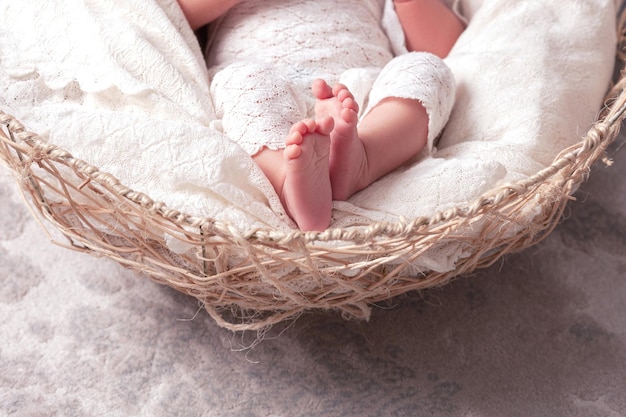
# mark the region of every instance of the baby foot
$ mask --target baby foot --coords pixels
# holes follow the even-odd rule
[[[330,116],[334,121],[334,127],[330,134],[330,141],[329,170],[332,189],[332,198],[338,200],[345,200],[369,183],[366,178],[367,168],[367,156],[364,145],[359,137],[357,128],[358,120],[358,106],[348,88],[341,84],[337,84],[331,88],[324,80],[317,80],[313,83],[312,90],[317,100],[315,109],[317,117]]]
[[[301,230],[305,231],[316,230],[320,231],[326,229],[330,222],[332,203],[332,195],[329,172],[330,133],[333,127],[333,120],[330,116],[318,120],[306,119],[293,125],[285,142],[286,146],[282,154],[285,160],[285,179],[281,193],[281,200],[288,214],[298,225]]]

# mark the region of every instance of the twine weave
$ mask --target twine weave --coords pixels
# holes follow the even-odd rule
[[[158,282],[197,298],[220,326],[233,330],[260,330],[311,309],[337,309],[348,317],[368,319],[371,304],[408,292],[445,284],[454,277],[490,266],[505,254],[525,249],[546,237],[560,220],[564,209],[581,183],[587,179],[592,165],[599,160],[611,165],[605,150],[617,137],[626,112],[626,78],[623,71],[625,58],[622,47],[626,35],[624,18],[620,21],[615,82],[610,86],[596,122],[578,143],[562,151],[547,168],[524,180],[497,187],[480,196],[471,204],[424,217],[398,222],[382,222],[346,228],[332,228],[322,232],[281,231],[260,229],[244,233],[228,224],[211,218],[190,216],[131,189],[115,178],[29,131],[11,115],[0,111],[0,158],[11,170],[24,195],[36,214],[60,231],[67,239],[66,243],[53,240],[45,227],[43,229],[55,243],[71,249],[112,259]],[[427,251],[448,244],[461,244],[467,254],[451,272],[414,271],[410,264]],[[166,235],[194,248],[185,255],[171,253],[165,242]],[[470,228],[481,233],[465,233]],[[528,216],[529,209],[538,215]]]

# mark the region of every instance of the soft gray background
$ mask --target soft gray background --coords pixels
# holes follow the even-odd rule
[[[598,165],[577,196],[580,201],[570,205],[565,219],[544,243],[506,258],[492,268],[459,279],[441,288],[404,296],[375,309],[370,322],[345,321],[336,314],[319,312],[305,315],[290,326],[277,326],[256,346],[257,334],[237,334],[218,328],[194,300],[138,276],[107,260],[94,258],[53,245],[29,213],[6,169],[0,166],[0,414],[26,416],[349,416],[625,416],[626,412],[626,185],[626,151],[612,151],[616,163],[611,169]]]

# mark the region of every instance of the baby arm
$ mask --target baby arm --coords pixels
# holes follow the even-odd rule
[[[242,0],[178,0],[178,3],[193,30],[195,30],[211,22],[219,17]]]
[[[464,24],[450,9],[439,0],[394,0],[395,9],[404,31],[407,49],[411,51],[420,51],[429,52],[442,58],[446,56],[464,29]]]

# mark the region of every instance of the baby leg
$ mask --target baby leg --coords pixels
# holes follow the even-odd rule
[[[316,111],[318,115],[328,114],[334,118],[336,127],[331,134],[331,146],[329,168],[334,199],[343,200],[415,157],[423,149],[430,148],[449,116],[454,100],[455,83],[451,71],[439,58],[427,53],[412,53],[395,58],[383,70],[374,84],[369,98],[370,106],[357,126],[356,116],[358,109],[346,87],[338,85],[331,89],[325,82],[318,80],[313,85],[313,92],[318,100]]]
[[[402,164],[420,151],[426,143],[428,120],[428,115],[419,101],[395,98],[388,98],[381,101],[372,109],[357,127],[358,117],[358,107],[355,103],[351,94],[344,85],[338,84],[331,88],[323,80],[316,80],[313,85],[313,92],[317,99],[316,112],[320,116],[326,114],[332,116],[335,121],[335,127],[331,133],[331,147],[329,163],[329,169],[334,199],[344,200]]]
[[[368,155],[368,166],[366,186],[402,165],[418,154],[427,145],[429,115],[419,100],[390,97],[382,100],[365,115],[359,126],[359,134]]]
[[[329,116],[318,120],[306,119],[294,124],[285,142],[285,147],[283,151],[275,151],[265,148],[253,157],[264,172],[276,190],[287,213],[298,225],[300,229],[305,231],[316,230],[321,231],[329,226],[332,206],[332,198],[328,164],[329,160],[330,144],[329,134],[333,127],[333,120]]]

